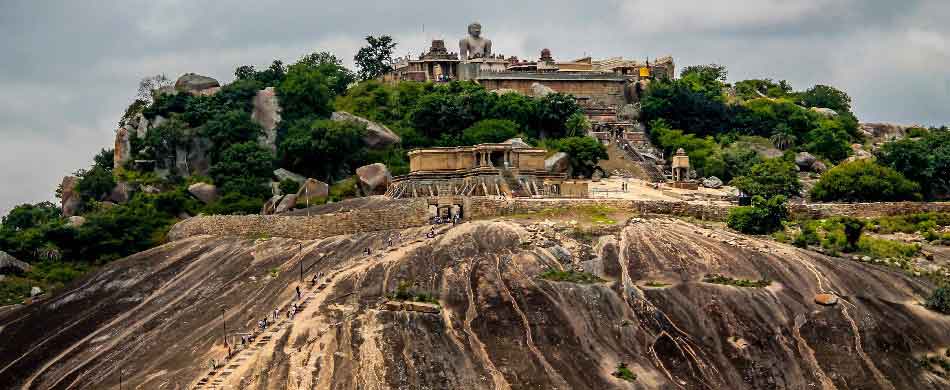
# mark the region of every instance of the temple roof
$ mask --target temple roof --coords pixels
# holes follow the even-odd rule
[[[578,73],[546,72],[545,73],[525,72],[488,72],[480,74],[477,78],[479,80],[538,80],[561,81],[582,81],[586,80],[595,81],[615,81],[622,82],[628,79],[626,76],[615,73],[590,73],[592,72]]]

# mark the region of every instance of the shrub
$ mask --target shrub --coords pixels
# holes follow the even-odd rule
[[[336,182],[331,185],[328,192],[330,200],[338,201],[357,196],[357,182],[358,180],[354,175],[345,179]]]
[[[585,272],[579,272],[571,270],[567,271],[562,271],[551,268],[542,273],[539,277],[546,280],[576,283],[581,284],[588,284],[605,282],[604,280],[592,274]]]
[[[950,194],[950,131],[937,129],[932,129],[919,139],[905,139],[885,143],[878,154],[878,160],[881,164],[892,168],[907,178],[916,182],[921,186],[921,192],[929,199],[940,198]]]
[[[329,182],[350,172],[363,160],[364,146],[363,137],[366,132],[366,125],[351,121],[344,121],[340,122],[321,119],[305,118],[291,123],[287,132],[278,146],[278,152],[283,166],[291,170],[310,177],[317,177]]]
[[[239,193],[231,192],[224,195],[215,202],[208,205],[204,208],[204,212],[214,215],[225,215],[234,214],[238,215],[253,214],[260,213],[263,203],[260,198],[249,197]]]
[[[718,274],[713,274],[705,276],[703,282],[707,283],[749,288],[760,288],[769,286],[772,281],[765,279],[759,280],[737,279]]]
[[[825,201],[890,201],[919,200],[921,197],[919,193],[920,186],[909,180],[893,169],[879,165],[870,160],[857,160],[839,165],[824,173],[811,191],[812,200]]]
[[[784,159],[775,158],[767,160],[753,166],[748,174],[734,179],[732,184],[748,195],[769,198],[779,195],[786,197],[794,197],[800,194],[802,187],[794,163]]]
[[[600,160],[609,158],[605,147],[597,140],[591,137],[581,136],[583,137],[570,137],[559,140],[556,144],[557,149],[568,154],[572,170],[575,175],[582,175],[588,178],[593,172],[594,168]]]
[[[861,252],[873,257],[880,258],[906,259],[914,256],[919,252],[920,248],[918,244],[909,244],[898,241],[881,239],[865,236],[861,237],[856,246]]]
[[[856,218],[848,217],[840,217],[840,222],[843,226],[843,230],[846,241],[846,245],[845,252],[851,252],[857,250],[858,241],[861,237],[862,232],[864,228],[864,222]]]
[[[767,234],[779,230],[782,226],[782,221],[788,218],[788,210],[786,204],[786,197],[779,195],[766,200],[760,196],[753,197],[752,206],[747,206],[737,207],[731,210],[727,219],[727,223],[729,227],[745,234]]]
[[[293,180],[288,178],[283,180],[279,184],[279,188],[283,194],[296,194],[298,191],[301,185],[297,182]]]
[[[950,287],[938,287],[927,300],[926,305],[929,309],[945,314],[950,315]]]
[[[612,375],[620,379],[630,382],[636,381],[637,377],[628,367],[625,363],[621,362],[618,366],[616,370]]]

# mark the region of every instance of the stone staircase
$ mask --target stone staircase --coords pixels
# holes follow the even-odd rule
[[[521,182],[517,179],[509,169],[502,169],[501,174],[507,187],[508,192],[510,197],[531,197],[531,193],[530,190],[525,189]]]

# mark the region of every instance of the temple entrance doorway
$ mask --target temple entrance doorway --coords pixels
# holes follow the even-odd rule
[[[490,153],[490,160],[492,165],[496,168],[506,168],[504,164],[505,159],[504,156],[505,151],[494,151]]]

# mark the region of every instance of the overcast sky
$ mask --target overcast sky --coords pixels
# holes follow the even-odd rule
[[[837,86],[850,94],[860,120],[950,125],[950,0],[675,0],[653,1],[629,0],[484,0],[455,3],[443,1],[290,1],[98,0],[93,2],[17,0],[0,0],[0,172],[0,215],[19,203],[49,200],[62,177],[78,168],[87,167],[96,151],[111,146],[117,121],[135,95],[139,78],[163,72],[173,79],[185,72],[196,72],[229,82],[237,65],[248,64],[264,67],[277,57],[288,63],[309,52],[328,50],[345,59],[349,66],[365,35],[390,34],[398,41],[397,54],[420,53],[432,38],[445,39],[451,49],[464,34],[468,23],[479,20],[496,53],[536,59],[541,48],[550,48],[556,59],[565,60],[581,56],[641,58],[673,55],[678,69],[690,64],[717,63],[727,66],[731,80],[764,77],[789,80],[797,89],[820,83]]]

